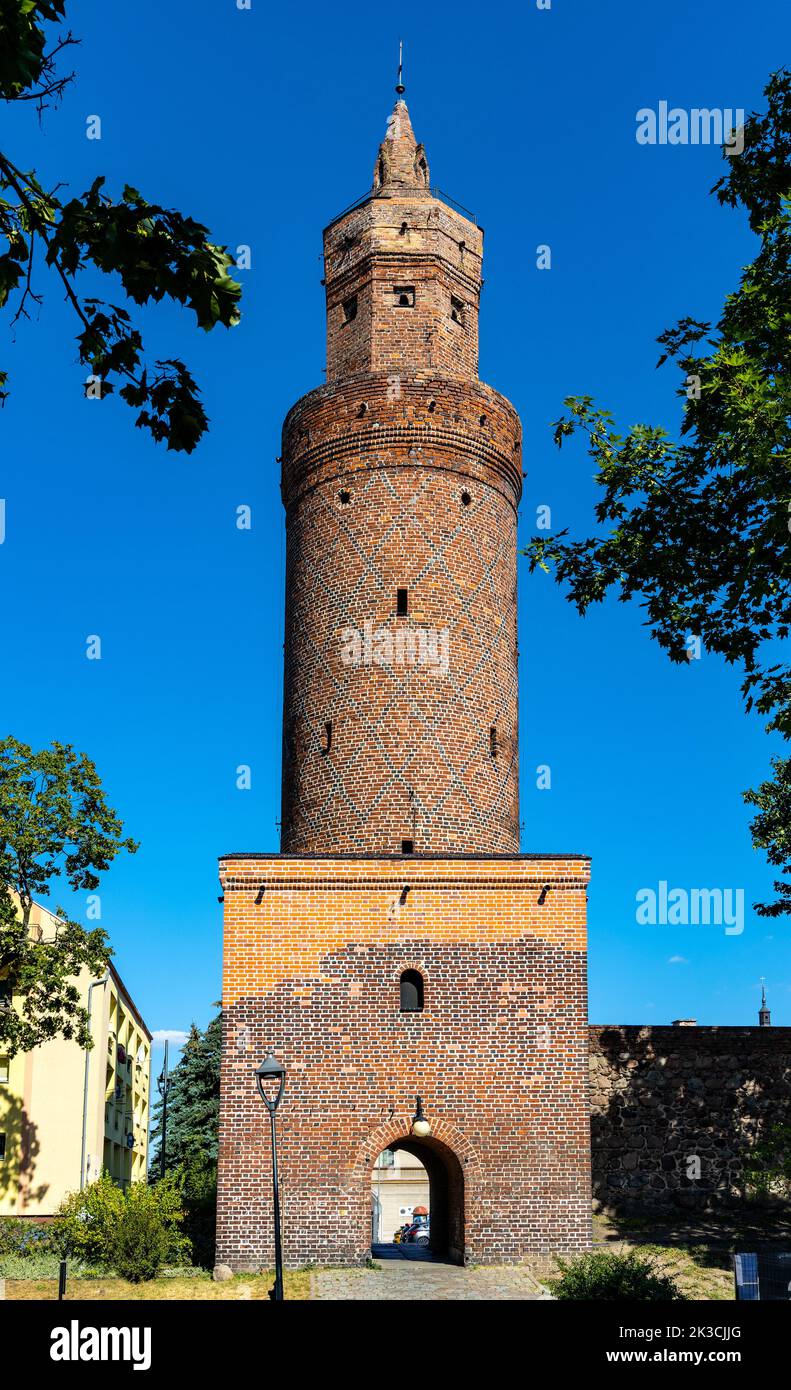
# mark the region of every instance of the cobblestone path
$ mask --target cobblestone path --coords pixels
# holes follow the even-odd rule
[[[485,1267],[469,1269],[438,1262],[391,1258],[383,1260],[378,1269],[327,1270],[315,1273],[311,1280],[311,1297],[320,1300],[402,1301],[408,1300],[537,1300],[544,1296],[535,1280],[526,1270],[516,1267]]]

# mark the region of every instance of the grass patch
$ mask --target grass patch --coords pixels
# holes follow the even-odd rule
[[[274,1281],[274,1273],[250,1275],[241,1274],[226,1282],[216,1283],[206,1270],[160,1276],[146,1283],[134,1284],[114,1276],[102,1275],[69,1277],[67,1281],[66,1301],[162,1301],[183,1300],[187,1301],[268,1300]],[[57,1299],[57,1279],[32,1276],[26,1278],[6,1277],[6,1299],[44,1301]],[[286,1300],[301,1301],[311,1298],[311,1270],[285,1271],[284,1290]]]

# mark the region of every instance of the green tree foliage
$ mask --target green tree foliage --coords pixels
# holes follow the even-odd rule
[[[53,939],[36,940],[29,927],[34,898],[50,894],[54,880],[62,876],[72,891],[92,891],[99,885],[99,874],[105,871],[120,850],[136,851],[135,841],[122,838],[122,822],[107,804],[96,768],[87,756],[57,742],[39,752],[11,737],[0,740],[0,1049],[9,1056],[58,1035],[76,1040],[82,1048],[91,1046],[86,1013],[73,978],[85,966],[97,977],[105,971],[110,952],[102,929],[88,930],[57,908],[58,926]]]
[[[605,1252],[583,1255],[567,1262],[558,1258],[560,1277],[546,1282],[557,1300],[647,1301],[682,1301],[685,1297],[672,1277],[658,1268],[650,1258],[633,1251],[626,1254]]]
[[[758,253],[727,300],[716,326],[687,317],[658,338],[662,351],[658,365],[672,360],[682,374],[676,393],[684,405],[678,443],[662,429],[640,423],[623,435],[614,428],[612,416],[587,396],[567,398],[565,415],[554,425],[556,444],[582,433],[603,494],[594,511],[604,534],[573,540],[566,533],[534,540],[527,552],[532,568],[551,569],[581,615],[613,589],[621,601],[638,600],[651,634],[674,662],[686,662],[689,634],[699,636],[708,650],[741,667],[746,707],[768,717],[768,729],[791,738],[791,667],[777,659],[779,644],[788,637],[791,612],[791,73],[782,69],[766,86],[767,111],[752,114],[745,125],[743,154],[726,156],[727,172],[712,189],[722,205],[744,209],[759,240]],[[753,841],[784,874],[791,875],[791,844],[788,813],[791,800],[791,758],[776,758],[772,777],[744,798],[760,810],[752,825]],[[771,916],[791,912],[791,882],[777,881],[774,902],[756,905],[758,913]]]
[[[221,1043],[221,1015],[217,1014],[203,1033],[193,1024],[183,1048],[180,1060],[171,1073],[167,1113],[165,1171],[188,1167],[210,1168],[216,1165],[218,1149],[219,1099]],[[151,1166],[154,1173],[160,1171],[162,1134],[162,1102],[160,1098],[154,1105],[151,1132],[152,1155]]]
[[[208,229],[188,216],[147,201],[134,187],[124,186],[119,200],[108,194],[101,176],[81,195],[64,199],[44,187],[34,171],[21,169],[8,153],[0,150],[0,308],[14,304],[13,322],[29,317],[28,304],[42,301],[33,284],[39,259],[57,276],[78,322],[77,343],[80,363],[90,371],[85,393],[101,400],[115,392],[137,412],[136,424],[170,449],[191,452],[209,425],[195,381],[180,358],[168,358],[146,365],[143,341],[126,308],[81,293],[81,273],[92,268],[118,277],[126,297],[138,306],[168,298],[192,310],[200,328],[209,331],[219,323],[228,328],[239,322],[240,286],[229,275],[233,260],[225,248],[210,241]],[[57,62],[76,42],[71,33],[58,33],[66,14],[66,0],[0,0],[0,101],[36,103],[39,111],[59,98],[75,74],[58,75]],[[7,398],[7,373],[0,371],[0,402]]]
[[[220,1070],[222,1024],[219,1013],[202,1033],[193,1023],[178,1064],[172,1073],[168,1101],[165,1161],[166,1171],[180,1183],[184,1213],[184,1233],[190,1243],[193,1261],[206,1268],[213,1264],[215,1249]],[[154,1179],[160,1171],[162,1151],[162,1103],[160,1099],[155,1105],[151,1132],[152,1152],[151,1172]]]
[[[745,1187],[748,1195],[763,1200],[778,1198],[788,1201],[791,1197],[791,1124],[779,1122],[774,1124],[755,1142],[744,1164]]]

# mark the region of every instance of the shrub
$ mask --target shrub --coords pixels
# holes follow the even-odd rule
[[[189,1247],[181,1231],[184,1215],[182,1208],[179,1182],[169,1177],[152,1187],[144,1182],[133,1183],[125,1194],[106,1173],[99,1180],[66,1198],[60,1209],[63,1253],[83,1263],[114,1267],[119,1274],[133,1282],[153,1278],[163,1263],[177,1263],[187,1255]]]
[[[125,1200],[123,1192],[106,1173],[95,1182],[68,1196],[61,1205],[60,1210],[63,1253],[72,1258],[90,1263],[106,1263],[112,1233],[121,1217]]]
[[[136,1284],[154,1278],[167,1259],[172,1245],[170,1233],[154,1189],[140,1183],[132,1186],[125,1201],[123,1211],[111,1234],[108,1253],[110,1262],[120,1276]]]
[[[46,1254],[59,1255],[61,1247],[60,1222],[52,1221],[45,1224],[13,1217],[0,1219],[0,1257],[11,1257],[26,1258]]]
[[[650,1258],[633,1251],[627,1254],[606,1252],[583,1255],[569,1262],[557,1261],[561,1274],[559,1278],[547,1281],[549,1288],[558,1300],[661,1301],[679,1301],[685,1298],[674,1279],[656,1266]]]

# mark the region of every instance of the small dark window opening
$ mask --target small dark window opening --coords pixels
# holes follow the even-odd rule
[[[326,721],[324,726],[325,734],[324,744],[322,746],[322,754],[326,755],[330,752],[332,744],[332,721]]]
[[[414,286],[402,286],[393,286],[394,303],[398,307],[414,307],[415,301],[415,290]]]
[[[464,305],[462,301],[451,295],[451,319],[460,325],[464,327]]]
[[[487,418],[486,414],[482,414],[479,418],[479,424],[482,428],[486,424]]]
[[[436,409],[436,401],[432,399],[429,403],[428,409],[430,413],[434,413]]]
[[[408,590],[405,588],[399,588],[397,591],[397,597],[396,616],[408,616]]]
[[[415,1012],[422,1011],[424,1007],[424,984],[423,979],[419,972],[414,970],[406,970],[400,976],[400,1012]]]
[[[339,500],[342,504],[346,505],[350,503],[351,498],[351,494],[346,490],[342,490],[339,494]]]
[[[358,297],[356,293],[343,302],[343,310],[345,322],[350,322],[356,319],[358,307]]]
[[[6,1133],[0,1133],[0,1161],[5,1160],[6,1150]],[[415,1008],[422,1007],[422,1005],[418,1006],[416,1004]],[[404,1006],[402,1001],[402,1003],[402,1009]]]
[[[403,839],[401,845],[401,852],[404,854],[412,854],[414,850],[414,842],[410,839]]]
[[[496,758],[498,753],[497,730],[495,726],[490,727],[490,754],[492,758]]]
[[[463,506],[466,507],[470,505],[471,501],[471,496],[468,491],[463,491],[461,495],[461,501]]]
[[[400,226],[399,235],[404,236],[408,229],[408,224],[405,220]]]

